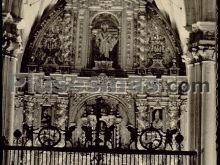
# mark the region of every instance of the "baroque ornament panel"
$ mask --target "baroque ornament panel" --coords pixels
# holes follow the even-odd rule
[[[169,26],[155,8],[154,6],[148,5],[146,8],[146,12],[140,11],[136,14],[135,24],[136,28],[136,35],[134,61],[134,68],[136,68],[138,74],[143,75],[152,74],[157,76],[166,75],[179,75],[180,65],[181,61],[180,61],[178,56],[180,56],[181,50],[180,46],[178,46],[177,41],[174,34]]]
[[[27,47],[25,56],[28,56],[27,61],[23,60],[23,63],[27,62],[27,68],[23,67],[23,70],[29,69],[25,71],[32,72],[39,72],[52,73],[56,72],[61,73],[65,73],[69,72],[74,69],[75,62],[76,46],[76,41],[77,13],[76,11],[72,11],[69,4],[64,5],[63,3],[58,3],[51,12],[47,13],[49,15],[42,17],[42,22],[35,28],[37,29],[34,33],[34,38],[30,39],[29,43]]]

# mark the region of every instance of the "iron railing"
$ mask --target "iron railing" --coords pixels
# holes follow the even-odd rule
[[[93,148],[67,148],[49,147],[38,147],[16,146],[5,146],[3,149],[4,160],[3,165],[196,165],[197,159],[197,153],[194,151],[176,151],[154,150],[137,150],[117,149],[113,149]]]

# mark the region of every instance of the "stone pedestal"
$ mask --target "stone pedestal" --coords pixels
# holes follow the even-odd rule
[[[95,67],[93,69],[99,70],[97,69],[104,70],[114,70],[112,67],[113,61],[106,61],[108,60],[104,61],[100,60],[102,61],[95,61]]]

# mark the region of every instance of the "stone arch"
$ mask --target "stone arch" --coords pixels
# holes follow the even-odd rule
[[[125,100],[117,96],[112,95],[108,94],[95,94],[93,95],[85,96],[74,104],[71,105],[69,111],[69,124],[76,123],[77,121],[77,119],[79,119],[83,113],[85,109],[83,109],[83,105],[84,106],[86,101],[93,99],[95,99],[99,97],[107,98],[111,101],[120,105],[119,110],[119,112],[124,121],[128,124],[130,124],[134,125],[135,123],[135,117],[134,119],[135,113],[134,106],[131,106],[127,104]]]

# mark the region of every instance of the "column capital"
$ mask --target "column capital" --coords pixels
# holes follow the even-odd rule
[[[216,59],[216,22],[198,22],[194,24],[192,24],[190,28],[188,28],[190,34],[186,44],[183,51],[184,53],[183,57],[182,55],[183,62],[184,62],[187,64],[193,64],[197,62],[206,61],[215,61]]]
[[[19,29],[18,27],[21,20],[16,20],[12,17],[10,13],[3,13],[3,34],[2,41],[3,39],[2,50],[2,54],[5,56],[16,57],[23,52],[22,41],[21,37],[19,33]]]

